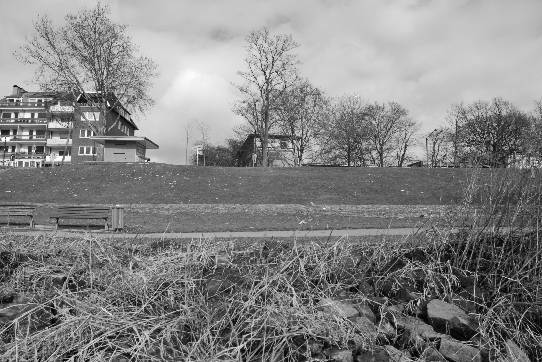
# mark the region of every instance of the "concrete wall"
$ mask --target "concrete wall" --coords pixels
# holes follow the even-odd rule
[[[135,162],[139,161],[136,154],[137,144],[134,142],[124,142],[106,141],[104,153],[104,162]]]

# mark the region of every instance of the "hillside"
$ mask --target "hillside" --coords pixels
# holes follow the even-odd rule
[[[409,205],[428,205],[451,204],[461,201],[463,188],[472,172],[488,173],[492,170],[375,168],[228,168],[184,166],[161,164],[103,164],[99,165],[77,165],[51,168],[31,169],[9,169],[0,172],[0,202],[73,203],[131,204],[135,203],[162,204],[188,203],[197,204],[290,204]]]

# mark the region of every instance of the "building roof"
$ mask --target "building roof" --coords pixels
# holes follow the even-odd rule
[[[147,149],[157,149],[160,147],[155,143],[149,139],[145,137],[129,136],[93,136],[89,138],[99,143],[105,144],[106,141],[119,142],[135,142],[143,145]]]

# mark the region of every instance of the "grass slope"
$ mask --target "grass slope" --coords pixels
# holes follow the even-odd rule
[[[140,203],[163,204],[191,203],[196,204],[297,204],[376,205],[437,205],[457,203],[462,197],[462,190],[472,170],[458,169],[349,168],[226,168],[181,166],[162,164],[104,164],[100,165],[76,165],[52,168],[30,169],[11,169],[0,172],[0,202],[128,204]],[[485,173],[489,170],[478,170]]]

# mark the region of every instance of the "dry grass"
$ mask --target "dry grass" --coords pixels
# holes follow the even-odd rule
[[[307,347],[310,341],[324,341],[328,345],[343,346],[360,345],[371,346],[375,341],[347,319],[331,317],[316,307],[321,298],[336,296],[358,284],[365,270],[356,265],[361,254],[370,258],[383,250],[350,245],[343,238],[330,243],[297,245],[269,242],[253,250],[236,250],[226,241],[199,240],[188,244],[162,247],[155,244],[137,248],[117,247],[91,239],[57,240],[38,238],[11,245],[8,237],[4,237],[1,244],[5,255],[20,256],[12,258],[13,265],[4,265],[4,270],[15,270],[12,275],[4,274],[3,285],[23,296],[26,302],[33,303],[25,313],[0,331],[4,344],[1,348],[2,358],[15,359],[59,360],[63,359],[104,360],[123,358],[145,360],[176,359],[197,360],[220,359],[249,359],[258,356],[287,356],[292,360],[310,353]]]
[[[337,239],[303,243],[270,241],[246,247],[223,240],[197,240],[187,243],[114,244],[83,237],[70,240],[45,238],[15,240],[8,235],[0,236],[0,275],[5,301],[9,299],[9,289],[19,296],[12,307],[24,305],[23,313],[12,322],[0,324],[0,355],[7,360],[213,360],[297,360],[310,357],[312,343],[345,348],[374,346],[375,338],[347,319],[322,312],[317,304],[324,298],[345,298],[362,303],[369,295],[389,297],[380,301],[382,309],[395,301],[405,289],[410,292],[406,312],[414,315],[423,313],[423,304],[433,298],[470,303],[480,324],[478,342],[496,358],[503,352],[503,342],[511,338],[536,360],[542,359],[542,301],[541,297],[542,249],[538,232],[541,219],[541,184],[527,174],[500,173],[498,178],[473,183],[466,193],[464,210],[484,209],[483,216],[457,213],[466,226],[456,235],[438,225],[428,230],[429,239],[378,245]],[[465,290],[466,280],[472,282],[472,290]]]
[[[481,334],[496,351],[505,339],[511,339],[530,352],[532,360],[542,360],[542,242],[540,233],[542,220],[542,185],[536,171],[518,172],[514,169],[485,179],[484,183],[474,181],[466,191],[465,208],[469,209],[475,204],[484,211],[484,215],[471,215],[463,219],[469,226],[458,235],[448,235],[443,246],[438,248],[439,259],[472,278],[479,293],[470,300],[477,305],[481,324]]]

